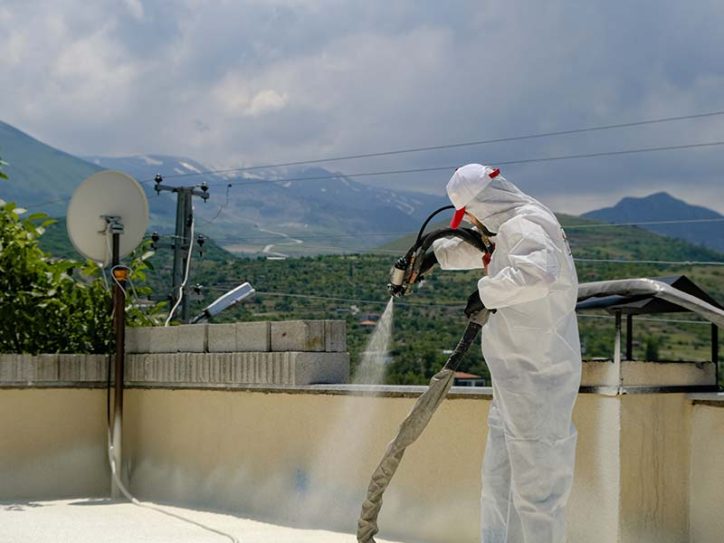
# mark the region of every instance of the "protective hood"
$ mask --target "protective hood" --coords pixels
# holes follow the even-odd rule
[[[542,207],[536,200],[520,191],[517,187],[503,177],[498,169],[478,164],[469,164],[457,169],[447,184],[447,195],[457,210],[450,227],[457,227],[465,212],[471,213],[491,231],[497,231],[500,225],[515,215],[518,208],[532,203]]]

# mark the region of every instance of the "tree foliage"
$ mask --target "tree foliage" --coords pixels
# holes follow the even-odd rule
[[[53,221],[41,213],[28,215],[14,204],[0,201],[0,352],[29,353],[108,353],[114,348],[113,343],[110,290],[105,283],[100,268],[92,262],[82,264],[74,260],[51,258],[39,248],[39,238]],[[130,324],[152,324],[154,320],[135,306],[127,306],[127,318]],[[134,259],[132,279],[142,282],[145,278],[145,260],[149,255],[144,253]],[[138,288],[142,295],[149,289]]]

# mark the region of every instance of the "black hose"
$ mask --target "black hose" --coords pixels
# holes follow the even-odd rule
[[[440,208],[434,211],[430,214],[422,225],[419,231],[415,244],[415,246],[419,246],[423,233],[426,227],[433,217],[443,211],[450,209],[455,209],[454,205],[448,205]]]
[[[484,253],[488,251],[480,233],[472,229],[466,228],[443,228],[431,232],[425,236],[419,246],[416,244],[415,250],[420,247],[423,253],[429,249],[433,242],[439,239],[447,237],[456,237],[469,243],[479,250]]]
[[[483,325],[473,321],[469,321],[463,335],[455,349],[442,369],[449,369],[453,371],[456,371],[462,359],[477,336]]]

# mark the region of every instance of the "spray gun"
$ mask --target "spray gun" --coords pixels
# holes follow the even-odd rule
[[[391,268],[388,289],[391,295],[397,297],[404,296],[426,271],[426,255],[435,240],[445,238],[456,237],[474,246],[485,255],[491,254],[494,246],[489,240],[487,231],[483,233],[471,228],[442,228],[425,234],[424,231],[427,225],[434,216],[443,211],[455,208],[450,205],[438,209],[429,216],[423,224],[418,234],[416,241],[406,254],[398,259]]]

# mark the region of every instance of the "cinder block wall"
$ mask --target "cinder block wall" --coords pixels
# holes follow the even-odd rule
[[[160,383],[187,385],[201,384],[236,385],[284,385],[333,384],[348,383],[350,373],[349,355],[346,351],[346,325],[344,321],[320,320],[302,320],[273,322],[249,322],[225,324],[202,324],[165,327],[131,328],[127,330],[126,347],[127,357],[126,378],[129,385]]]

